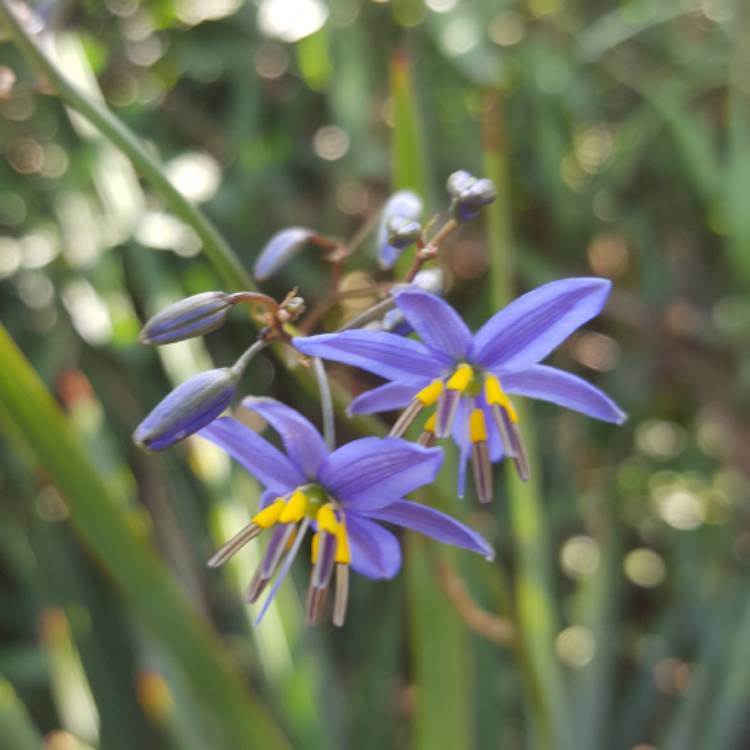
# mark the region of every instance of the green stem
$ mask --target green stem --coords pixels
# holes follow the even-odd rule
[[[238,258],[206,215],[175,188],[166,176],[163,167],[147,146],[103,105],[89,98],[64,76],[24,27],[5,0],[0,0],[0,19],[9,36],[33,68],[46,79],[50,87],[69,107],[77,112],[98,129],[106,138],[126,155],[134,166],[163,198],[173,214],[192,227],[202,241],[204,253],[228,288],[235,290],[251,290],[256,287]]]

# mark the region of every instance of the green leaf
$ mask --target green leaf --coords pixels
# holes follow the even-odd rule
[[[441,590],[434,571],[434,565],[429,565],[424,543],[410,536],[406,542],[406,566],[411,645],[417,697],[412,732],[412,747],[422,750],[445,748],[471,747],[468,705],[467,636],[457,614]],[[396,52],[391,65],[391,90],[394,113],[394,129],[392,147],[394,190],[409,189],[424,197],[427,181],[422,149],[422,136],[407,57]],[[438,546],[434,553],[449,562],[452,551]],[[410,255],[405,253],[401,260],[407,268],[411,262]]]
[[[268,748],[287,747],[286,742],[267,711],[243,684],[215,636],[185,599],[147,541],[142,529],[117,503],[57,404],[4,328],[0,326],[0,401],[38,462],[63,495],[68,505],[74,527],[108,574],[184,673],[196,697],[227,738],[227,747]]]
[[[43,739],[31,721],[25,707],[9,682],[0,678],[0,735],[3,741],[4,750],[40,750],[43,746]]]
[[[424,156],[422,131],[408,59],[403,53],[398,52],[393,55],[391,63],[391,90],[394,127],[391,153],[392,163],[392,186],[394,190],[409,189],[421,196],[426,202],[428,182]]]
[[[426,542],[411,534],[406,541],[407,586],[409,606],[411,646],[416,693],[416,698],[411,747],[417,750],[433,750],[437,748],[467,748],[472,746],[468,704],[470,688],[468,668],[469,649],[467,632],[455,609],[441,589],[435,574],[436,567],[434,557],[443,560],[449,565],[455,565],[453,550],[431,543],[435,549],[427,551]]]
[[[543,748],[565,748],[569,740],[568,711],[561,671],[554,649],[557,619],[550,579],[551,566],[547,522],[539,487],[539,470],[534,459],[534,430],[529,418],[529,412],[518,404],[517,409],[522,418],[524,439],[529,450],[529,457],[534,473],[530,481],[522,483],[511,469],[507,474],[510,522],[513,534],[516,567],[514,584],[519,663],[526,684],[528,704],[531,711],[534,747]],[[507,207],[510,193],[510,174],[501,130],[502,112],[489,108],[484,122],[483,136],[487,176],[495,181],[498,191],[498,200],[486,208],[490,265],[493,270],[491,292],[492,308],[489,315],[500,309],[510,301],[512,290],[509,278],[515,265],[512,229]]]

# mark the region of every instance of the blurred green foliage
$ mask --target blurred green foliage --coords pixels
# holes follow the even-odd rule
[[[750,743],[750,585],[750,387],[750,13],[742,0],[633,0],[629,2],[393,0],[387,3],[309,0],[108,0],[104,3],[43,2],[35,6],[62,71],[91,97],[102,101],[165,162],[163,173],[211,218],[247,269],[271,233],[294,223],[346,238],[372,218],[393,186],[420,186],[432,211],[446,207],[443,179],[458,167],[494,177],[503,200],[446,246],[451,300],[475,327],[513,293],[560,276],[594,274],[612,277],[615,289],[605,313],[563,347],[554,359],[603,386],[631,416],[619,429],[539,404],[527,412],[536,443],[535,484],[523,494],[511,484],[490,510],[452,500],[454,481],[448,469],[433,499],[486,533],[499,549],[494,567],[409,537],[406,570],[392,583],[355,582],[346,629],[305,631],[295,587],[285,585],[262,627],[254,628],[240,596],[258,552],[248,548],[221,573],[206,571],[203,560],[253,511],[259,488],[213,449],[196,441],[157,456],[140,455],[129,441],[133,428],[167,390],[199,369],[232,362],[255,334],[241,314],[209,338],[154,351],[136,343],[141,321],[182,295],[228,286],[226,269],[204,252],[189,215],[173,214],[155,175],[139,176],[130,160],[56,98],[10,41],[0,44],[0,306],[4,328],[0,362],[0,748],[231,748],[290,743],[293,747],[739,749]],[[318,406],[283,351],[257,359],[242,384],[248,392],[277,396],[316,419]],[[296,284],[310,304],[325,294],[327,267],[313,251],[300,256],[264,289],[279,298]],[[369,240],[349,269],[380,279]],[[372,382],[352,370],[334,369],[338,381],[357,391]],[[56,397],[49,401],[18,348]],[[356,427],[339,419],[341,439],[354,436]],[[220,634],[222,645],[205,635],[202,619]]]

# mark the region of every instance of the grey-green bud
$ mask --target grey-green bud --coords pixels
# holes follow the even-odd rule
[[[388,244],[395,248],[400,250],[405,248],[417,241],[420,237],[422,232],[422,226],[418,221],[397,215],[390,218],[387,223],[388,237]]]
[[[466,171],[458,171],[449,176],[447,183],[447,191],[453,198],[451,209],[454,219],[461,222],[473,219],[483,207],[493,202],[497,196],[496,187],[492,181],[486,178],[478,179]]]

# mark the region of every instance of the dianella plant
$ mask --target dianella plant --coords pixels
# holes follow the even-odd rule
[[[103,3],[0,2],[0,750],[346,750],[739,750],[749,745],[750,649],[748,401],[750,124],[748,11],[741,2],[508,2],[293,0],[109,0]]]

